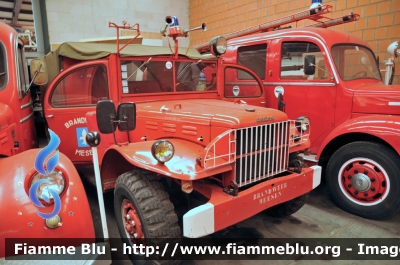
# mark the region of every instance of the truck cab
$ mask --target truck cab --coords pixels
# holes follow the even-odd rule
[[[10,156],[19,153],[37,146],[31,96],[30,97],[29,89],[28,66],[24,54],[23,41],[19,39],[17,34],[14,30],[4,23],[0,23],[0,31],[2,32],[0,42],[0,140],[0,156]]]

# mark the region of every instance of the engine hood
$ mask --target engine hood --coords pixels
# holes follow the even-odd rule
[[[203,99],[193,99],[189,100],[176,100],[151,102],[137,103],[137,119],[148,119],[168,120],[171,122],[180,122],[207,125],[230,128],[240,128],[275,122],[284,121],[288,119],[286,114],[278,110],[259,107],[219,100]]]
[[[389,86],[381,84],[373,84],[359,87],[354,90],[353,105],[353,113],[383,114],[392,114],[396,115],[400,114],[400,86],[398,85]]]

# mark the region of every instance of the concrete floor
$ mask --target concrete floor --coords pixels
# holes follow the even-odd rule
[[[338,208],[329,196],[326,186],[324,183],[311,192],[308,202],[301,210],[289,217],[285,218],[274,218],[262,213],[255,216],[219,232],[220,234],[229,238],[239,238],[245,235],[254,235],[255,237],[274,238],[400,238],[400,213],[385,220],[377,221],[364,219],[350,214]],[[399,261],[331,261],[327,260],[321,261],[311,261],[307,260],[293,261],[288,260],[280,261],[197,261],[182,261],[182,264],[219,264],[217,265],[229,264],[267,264],[315,264],[399,264]],[[88,179],[93,179],[93,174],[90,169],[80,170],[85,186],[91,206],[93,218],[95,223],[96,235],[101,236],[101,224],[99,210],[97,203],[97,197],[96,190],[92,183]],[[115,221],[113,207],[113,192],[107,192],[104,196],[109,233],[111,238],[119,238],[119,232]],[[132,264],[127,260],[118,260],[124,257],[113,256],[113,264]]]

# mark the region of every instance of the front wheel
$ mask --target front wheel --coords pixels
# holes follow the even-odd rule
[[[385,146],[380,144],[369,142],[355,142],[346,145],[338,149],[329,160],[326,171],[327,183],[333,198],[341,208],[353,214],[370,219],[382,219],[397,213],[400,209],[400,159],[397,153]]]
[[[146,239],[169,238],[178,238],[182,235],[178,223],[178,219],[168,195],[163,186],[157,179],[154,173],[142,170],[135,170],[123,174],[117,178],[114,194],[114,207],[117,224],[122,239],[127,243],[132,245],[146,244]],[[151,261],[142,261],[142,263],[151,264]],[[171,262],[165,261],[161,262],[170,264]],[[132,254],[131,259],[135,258]]]

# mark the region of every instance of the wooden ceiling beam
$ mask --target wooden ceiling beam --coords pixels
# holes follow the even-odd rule
[[[15,0],[14,5],[12,20],[13,25],[14,24],[18,24],[18,19],[22,4],[22,1],[24,0]]]

